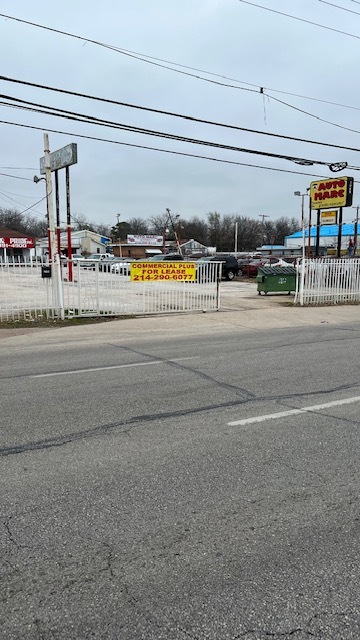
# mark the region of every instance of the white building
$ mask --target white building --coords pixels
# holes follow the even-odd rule
[[[102,254],[108,252],[108,246],[112,239],[88,230],[81,230],[79,231],[71,231],[71,248],[73,254],[79,254],[85,256],[97,253]],[[39,240],[36,244],[36,255],[41,257],[48,254],[48,237]],[[67,232],[61,232],[60,237],[61,253],[67,255],[68,247],[68,241]]]

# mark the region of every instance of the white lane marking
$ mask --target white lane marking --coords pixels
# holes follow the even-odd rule
[[[32,378],[40,378],[83,373],[88,373],[101,371],[110,370],[133,367],[138,367],[147,366],[166,363],[170,362],[174,362],[193,359],[197,356],[179,358],[166,360],[158,360],[135,363],[124,364],[90,368],[73,370],[61,371],[39,374],[32,374],[27,377]]]
[[[355,397],[334,401],[322,404],[305,407],[297,409],[294,409],[276,413],[262,415],[231,422],[228,423],[228,426],[243,426],[245,425],[263,422],[268,420],[277,419],[293,415],[297,415],[310,412],[322,411],[321,410],[353,403],[360,402],[360,396],[355,396]]]

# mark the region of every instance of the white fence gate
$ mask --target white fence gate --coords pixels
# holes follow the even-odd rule
[[[339,259],[327,258],[319,259],[305,259],[298,263],[298,269],[297,289],[295,299],[295,303],[302,305],[315,305],[360,302],[360,259],[356,258],[343,258]]]
[[[178,312],[213,311],[220,309],[220,284],[218,275],[221,268],[219,263],[211,262],[202,264],[199,272],[200,276],[195,282],[167,281],[131,282],[129,273],[115,273],[106,268],[106,262],[96,264],[82,260],[73,262],[73,279],[69,280],[68,266],[62,264],[58,261],[52,267],[52,278],[43,277],[43,265],[37,261],[19,262],[0,262],[0,321],[13,320],[49,318],[69,318],[89,316],[116,315],[139,315]]]

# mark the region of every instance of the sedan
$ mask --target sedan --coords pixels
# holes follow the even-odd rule
[[[131,262],[133,262],[136,260],[133,258],[129,258],[121,260],[122,259],[116,258],[115,262],[111,264],[110,269],[111,273],[116,273],[122,275],[130,275],[130,270]]]
[[[267,261],[266,259],[253,259],[248,262],[248,264],[244,265],[241,267],[241,271],[243,276],[251,277],[255,277],[257,276],[258,268],[265,265]]]

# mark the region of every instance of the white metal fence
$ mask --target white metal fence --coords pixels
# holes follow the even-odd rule
[[[360,302],[360,259],[356,258],[343,258],[339,259],[327,258],[320,259],[305,259],[300,262],[298,266],[298,270],[297,289],[295,299],[295,303],[302,305],[315,305]]]
[[[73,262],[72,280],[70,282],[68,264],[60,264],[59,260],[52,267],[52,278],[44,277],[43,266],[39,261],[17,262],[0,262],[0,321],[13,320],[49,318],[72,318],[82,316],[123,315],[135,315],[219,310],[220,303],[219,271],[222,267],[217,263],[206,263],[198,267],[198,276],[195,282],[167,281],[131,282],[129,273],[116,273],[104,268],[105,262],[97,264],[83,260]]]

